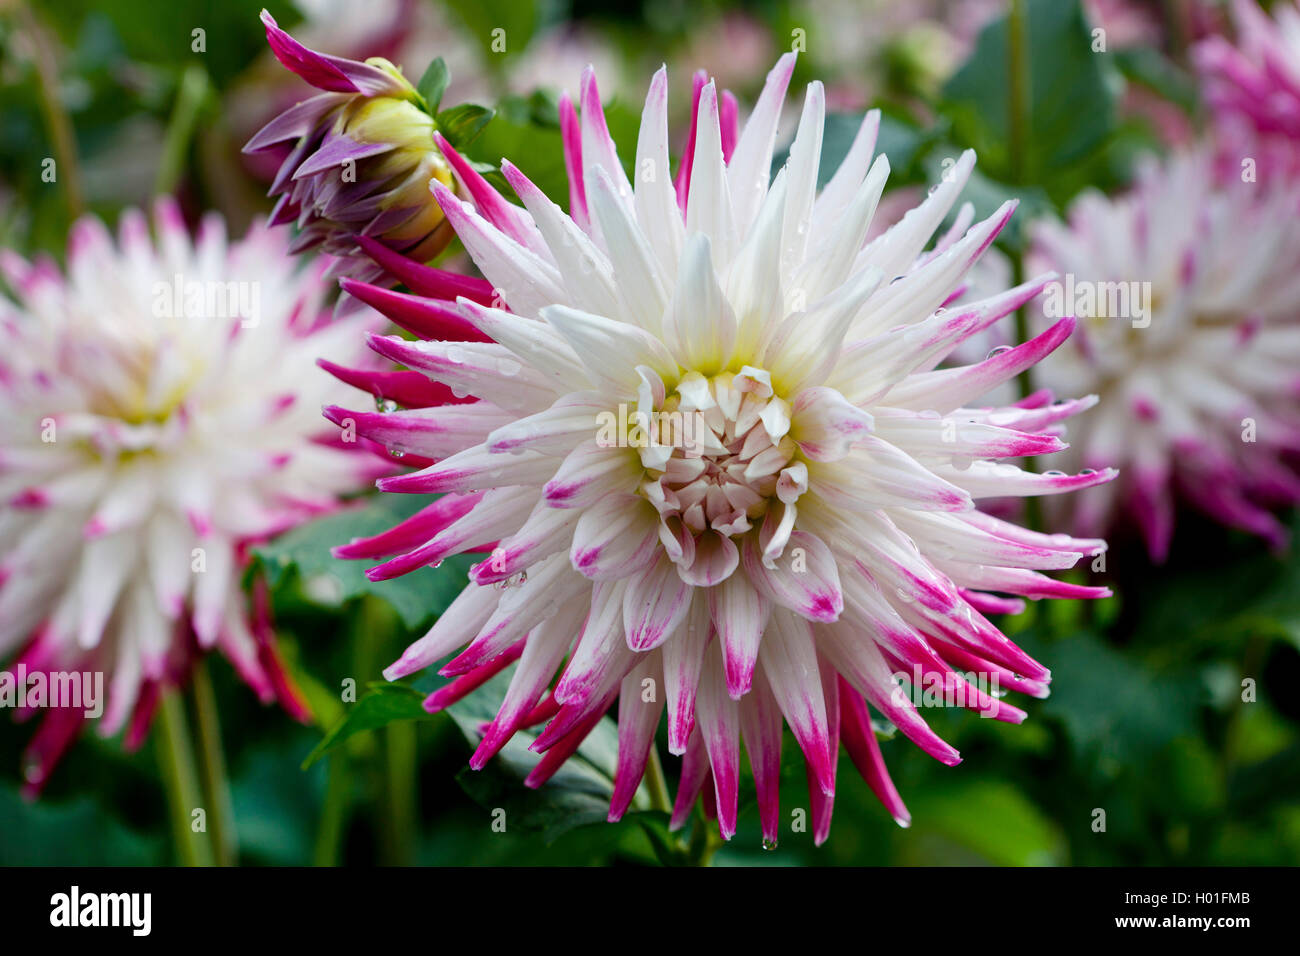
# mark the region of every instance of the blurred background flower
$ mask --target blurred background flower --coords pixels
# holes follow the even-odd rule
[[[1071,452],[1052,458],[1053,467],[1121,467],[1119,483],[1080,495],[1073,508],[1073,529],[1082,534],[1120,533],[1130,522],[1139,530],[1154,561],[1168,558],[1178,503],[1185,499],[1218,521],[1249,531],[1281,550],[1289,543],[1285,526],[1270,512],[1300,502],[1300,400],[1300,231],[1294,224],[1300,208],[1300,183],[1218,183],[1211,147],[1176,152],[1165,163],[1149,159],[1129,192],[1113,198],[1090,192],[1073,201],[1066,225],[1042,219],[1034,228],[1033,262],[1067,277],[1059,296],[1042,299],[1044,326],[1066,309],[1081,315],[1080,329],[1068,346],[1037,370],[1036,382],[1072,394],[1098,394],[1098,410],[1073,428]]]
[[[0,265],[17,301],[0,300],[4,353],[0,363],[0,610],[0,656],[27,675],[40,675],[53,688],[65,672],[95,682],[97,729],[106,739],[124,732],[127,749],[138,747],[158,714],[167,740],[179,733],[173,689],[208,679],[200,661],[217,650],[264,702],[277,701],[299,721],[311,716],[281,661],[264,590],[250,597],[240,585],[251,547],[334,508],[382,470],[372,457],[323,433],[316,408],[343,388],[315,371],[317,355],[345,358],[358,350],[346,340],[376,322],[373,312],[329,323],[330,286],[320,265],[302,266],[285,253],[286,231],[257,227],[242,240],[228,241],[219,215],[206,215],[193,241],[173,202],[157,203],[154,238],[142,213],[126,210],[116,241],[96,217],[78,219],[70,238],[66,274],[45,257],[31,262],[5,249]],[[22,759],[26,794],[38,793],[92,711],[86,682],[80,699],[19,708],[18,717],[42,717]]]

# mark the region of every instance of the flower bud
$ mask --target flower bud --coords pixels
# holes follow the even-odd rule
[[[293,253],[316,247],[340,260],[332,270],[371,280],[381,272],[361,251],[356,239],[365,235],[417,261],[429,261],[445,248],[453,234],[430,190],[433,179],[455,190],[453,174],[433,139],[437,125],[420,93],[390,61],[376,57],[363,62],[312,52],[278,27],[270,13],[262,12],[269,44],[281,63],[323,92],[286,110],[259,131],[245,147],[246,152],[277,150],[285,154],[269,194],[279,197],[271,216],[271,224],[295,222],[300,232],[291,245]]]

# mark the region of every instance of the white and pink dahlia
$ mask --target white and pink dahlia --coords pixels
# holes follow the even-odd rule
[[[1236,42],[1218,34],[1208,36],[1195,47],[1194,56],[1223,146],[1221,159],[1229,176],[1238,177],[1242,160],[1254,160],[1257,177],[1294,179],[1300,171],[1300,5],[1294,0],[1278,0],[1270,17],[1254,0],[1236,0],[1232,5]]]
[[[50,260],[27,261],[13,252],[0,252],[0,266],[15,299],[0,299],[0,657],[17,656],[27,673],[102,673],[106,696],[98,729],[105,737],[126,728],[129,747],[143,738],[161,689],[184,680],[194,656],[217,648],[264,700],[278,699],[296,714],[303,710],[277,660],[263,605],[254,612],[239,585],[247,546],[338,504],[338,496],[373,480],[376,460],[320,426],[319,406],[348,390],[314,367],[317,355],[356,358],[356,339],[379,318],[367,310],[346,321],[327,323],[330,286],[318,268],[298,269],[284,251],[284,231],[256,228],[243,240],[228,242],[220,217],[209,216],[192,240],[174,203],[158,204],[154,239],[141,212],[124,212],[117,241],[96,218],[81,219],[72,230],[66,275]],[[25,757],[27,786],[37,791],[83,724],[82,708],[50,708]]]
[[[1120,466],[1121,480],[1072,499],[1072,530],[1084,534],[1105,533],[1130,520],[1140,529],[1153,560],[1163,560],[1169,551],[1177,501],[1184,500],[1220,522],[1260,535],[1276,547],[1285,544],[1285,529],[1269,509],[1300,501],[1296,451],[1300,446],[1300,199],[1298,184],[1217,183],[1211,148],[1179,152],[1165,162],[1147,161],[1130,193],[1113,199],[1093,192],[1076,200],[1066,223],[1042,221],[1034,229],[1033,265],[1061,271],[1065,281],[1042,300],[1051,315],[1068,309],[1081,323],[1072,341],[1033,370],[1037,381],[1055,388],[1099,394],[1100,408],[1084,419],[1060,467]]]
[[[869,719],[872,708],[938,760],[955,765],[959,754],[932,731],[891,676],[898,670],[960,683],[956,670],[994,675],[1007,687],[1043,697],[1051,676],[983,616],[1018,606],[1017,596],[1100,596],[1105,590],[1062,583],[1039,572],[1070,567],[1102,543],[1034,533],[979,512],[979,498],[1064,492],[1109,480],[1110,472],[1073,477],[1034,475],[1003,459],[1059,450],[1058,423],[1080,407],[1038,396],[1016,407],[971,407],[968,402],[1060,346],[1074,325],[1067,318],[1033,341],[966,368],[934,369],[952,348],[1039,293],[1050,275],[959,310],[943,307],[1012,213],[1012,204],[923,252],[972,172],[973,155],[887,234],[864,241],[889,169],[885,157],[872,158],[880,115],[869,114],[844,162],[818,193],[824,99],[821,83],[810,84],[788,161],[769,183],[778,118],[795,59],[780,59],[742,131],[710,81],[700,91],[689,152],[675,178],[669,171],[665,70],[655,74],[643,112],[632,183],[608,133],[592,71],[582,77],[579,117],[563,111],[572,204],[568,216],[507,160],[501,168],[524,208],[507,203],[453,151],[447,157],[472,205],[434,182],[436,198],[487,281],[453,301],[345,284],[425,340],[373,336],[372,348],[474,401],[356,418],[358,432],[437,463],[379,484],[386,491],[443,496],[394,531],[338,549],[343,557],[397,555],[370,573],[386,579],[471,549],[489,552],[449,611],[385,673],[396,680],[460,651],[441,671],[456,678],[425,703],[440,710],[513,663],[510,688],[470,762],[481,768],[519,728],[550,720],[531,747],[544,754],[526,782],[541,786],[617,701],[619,755],[610,819],[621,817],[636,791],[665,706],[669,751],[685,756],[672,824],[680,826],[706,785],[724,837],[735,833],[742,737],[754,772],[764,838],[777,839],[779,755],[785,721],[807,758],[816,839],[827,837],[841,741],[896,820],[909,818],[886,773]],[[447,287],[445,274],[386,257],[410,288],[428,292]],[[1015,723],[1025,712],[969,688],[968,704]]]

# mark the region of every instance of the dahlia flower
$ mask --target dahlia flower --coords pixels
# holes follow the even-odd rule
[[[295,222],[299,230],[290,248],[295,252],[317,247],[338,258],[339,271],[358,266],[358,275],[373,277],[379,273],[359,252],[357,238],[365,235],[421,262],[431,259],[446,247],[453,234],[427,188],[433,179],[450,185],[452,176],[435,140],[436,123],[420,93],[390,61],[376,57],[360,62],[313,52],[280,29],[268,11],[261,16],[272,51],[284,66],[323,92],[293,106],[271,121],[244,146],[245,152],[288,149],[269,193],[279,197],[270,219],[272,225]]]
[[[1179,496],[1220,522],[1260,535],[1276,547],[1285,543],[1285,531],[1267,506],[1300,500],[1300,482],[1291,466],[1300,441],[1297,364],[1300,359],[1300,231],[1295,228],[1300,186],[1216,182],[1210,147],[1180,152],[1162,165],[1151,159],[1141,169],[1131,193],[1117,198],[1087,193],[1070,208],[1068,224],[1044,220],[1034,228],[1034,265],[1059,270],[1066,280],[1043,300],[1047,319],[1064,307],[1080,319],[1075,339],[1034,370],[1037,381],[1054,387],[1092,391],[1101,396],[1100,409],[1085,420],[1061,467],[1119,465],[1121,480],[1074,499],[1074,531],[1099,534],[1125,516],[1135,521],[1154,560],[1167,556],[1174,524],[1174,502]]]
[[[1240,178],[1240,163],[1247,158],[1256,160],[1258,178],[1293,178],[1300,169],[1300,6],[1291,0],[1274,3],[1272,19],[1253,0],[1236,0],[1232,7],[1237,39],[1235,45],[1222,35],[1210,35],[1195,46],[1194,55],[1226,154],[1221,157],[1230,176]]]
[[[251,610],[239,586],[246,546],[336,505],[339,494],[365,486],[377,473],[375,460],[320,426],[318,408],[346,389],[312,366],[318,354],[353,360],[356,338],[379,317],[369,311],[326,325],[329,286],[318,268],[298,270],[284,252],[284,231],[256,228],[243,240],[228,243],[220,217],[207,218],[192,241],[174,204],[161,201],[155,214],[156,241],[138,210],[124,213],[117,243],[98,219],[84,218],[72,228],[66,276],[50,261],[28,262],[9,250],[0,254],[0,266],[16,300],[0,299],[0,622],[0,661],[21,648],[13,673],[98,672],[107,689],[98,730],[107,737],[126,727],[128,747],[142,740],[162,687],[182,681],[195,655],[217,648],[264,700],[277,699],[296,715],[303,710],[277,659],[264,605]],[[50,708],[25,757],[27,788],[36,792],[83,725],[83,709]]]
[[[784,721],[807,758],[815,839],[827,837],[841,741],[891,814],[902,824],[909,816],[887,775],[869,718],[872,707],[936,759],[955,765],[960,755],[930,729],[891,674],[924,674],[967,692],[967,705],[1018,723],[1025,712],[966,683],[956,671],[976,672],[1029,695],[1046,696],[1050,675],[984,617],[1019,605],[1004,595],[1094,597],[1106,590],[1056,581],[1039,571],[1070,567],[1103,543],[1035,533],[980,513],[978,498],[1064,492],[1104,482],[1113,474],[1034,475],[1003,459],[1061,449],[1057,423],[1085,405],[1039,395],[1013,408],[968,407],[968,401],[1059,347],[1074,324],[1066,318],[1031,342],[964,368],[933,370],[951,348],[1039,293],[1048,275],[962,309],[943,308],[965,272],[1007,222],[1014,205],[922,252],[973,170],[969,152],[923,203],[876,241],[863,242],[889,169],[884,156],[871,161],[880,115],[868,114],[847,158],[818,194],[825,92],[811,83],[787,163],[769,183],[777,121],[795,62],[788,54],[774,67],[743,131],[708,81],[699,95],[689,152],[675,180],[669,173],[665,70],[655,74],[643,111],[632,184],[608,133],[593,71],[582,75],[580,113],[563,126],[573,200],[568,216],[507,160],[501,169],[525,208],[506,203],[453,150],[447,156],[473,206],[437,182],[432,191],[487,282],[454,299],[434,297],[445,278],[389,255],[385,261],[419,295],[388,293],[353,281],[344,285],[423,338],[371,336],[371,348],[472,401],[375,416],[330,409],[376,440],[436,463],[378,483],[384,491],[442,496],[395,530],[336,549],[343,558],[397,555],[369,572],[385,580],[473,548],[490,551],[442,618],[384,673],[397,680],[460,650],[441,672],[456,678],[427,699],[427,710],[441,710],[513,663],[510,687],[470,762],[479,769],[521,728],[550,720],[530,747],[543,755],[525,782],[540,787],[617,702],[619,753],[610,817],[618,820],[634,798],[664,708],[670,752],[685,756],[671,825],[680,826],[703,791],[725,838],[735,834],[742,737],[754,772],[764,840],[777,839],[779,763]]]

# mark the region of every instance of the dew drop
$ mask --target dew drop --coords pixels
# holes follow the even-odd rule
[[[969,469],[973,463],[972,457],[964,455],[954,455],[951,459],[951,463],[954,468],[959,471],[964,471]]]
[[[1049,477],[1054,478],[1065,477],[1065,472],[1058,470],[1050,470],[1042,473],[1043,477]]]
[[[1082,476],[1089,476],[1093,475],[1097,473],[1095,469],[1087,468],[1082,470],[1078,473]]]
[[[386,399],[376,398],[376,406],[377,410],[383,413],[391,413],[397,410],[397,403],[390,399]]]
[[[777,849],[778,844],[776,839],[767,837],[764,837],[762,841],[762,848],[766,851],[773,851]]]
[[[986,359],[991,359],[1012,350],[1013,347],[1008,345],[1003,345],[994,348],[987,354]]]
[[[397,448],[393,448],[389,450],[392,458],[398,459],[403,458],[406,453],[402,450]]]

